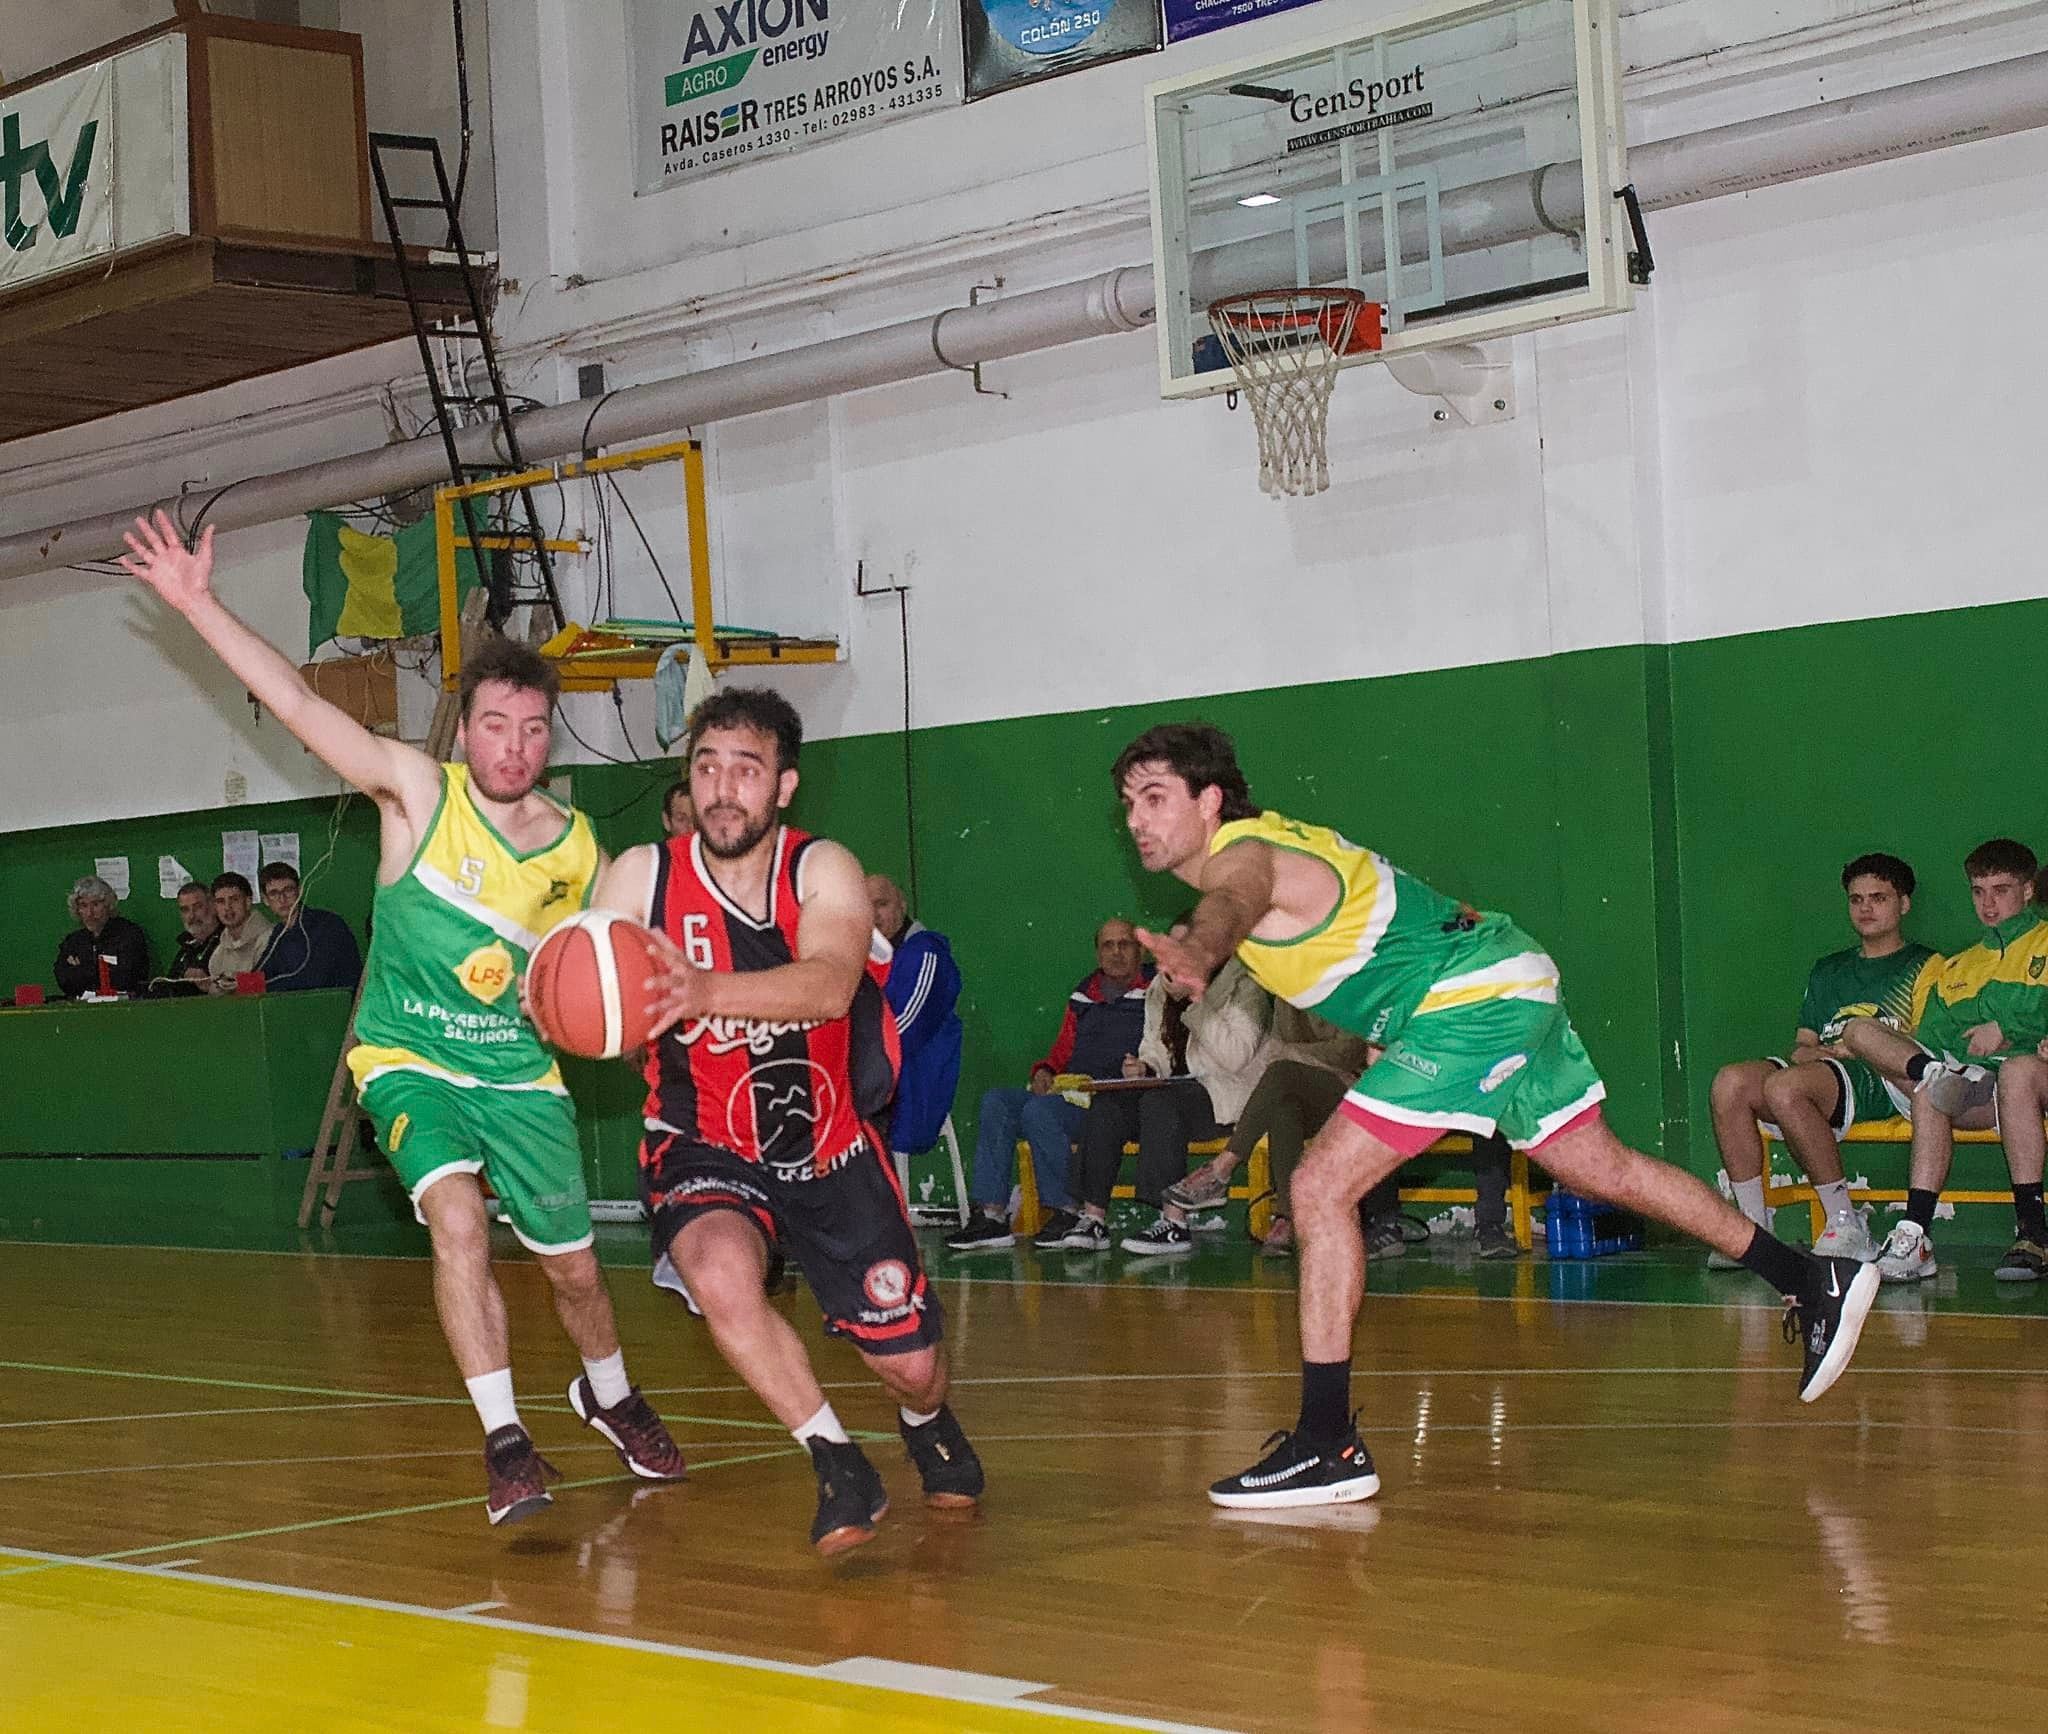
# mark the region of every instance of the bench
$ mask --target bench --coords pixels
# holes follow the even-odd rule
[[[1765,1202],[1768,1210],[1805,1201],[1809,1208],[1813,1236],[1817,1238],[1826,1228],[1825,1211],[1810,1183],[1775,1185],[1771,1178],[1771,1148],[1784,1140],[1770,1136],[1760,1126],[1765,1182]],[[1902,1116],[1855,1125],[1838,1141],[1843,1144],[1911,1145],[1912,1123]],[[2010,1189],[1945,1189],[1938,1194],[1940,1201],[1952,1204],[2012,1204]],[[1908,1197],[1904,1189],[1852,1187],[1849,1195],[1854,1203],[1904,1203]],[[1956,1145],[2001,1143],[1997,1130],[1957,1130],[1953,1133]]]
[[[1242,1168],[1243,1183],[1230,1186],[1228,1200],[1247,1203],[1252,1234],[1262,1238],[1272,1217],[1270,1161],[1266,1141],[1261,1138]],[[1532,1209],[1548,1196],[1532,1190],[1526,1152],[1512,1151],[1507,1198],[1511,1230],[1518,1246],[1527,1252],[1533,1244]],[[1037,1233],[1046,1215],[1039,1202],[1028,1143],[1020,1140],[1017,1145],[1019,1206],[1015,1228],[1021,1234]],[[1398,1193],[1402,1203],[1475,1205],[1478,1197],[1475,1186],[1403,1186]],[[1427,1156],[1470,1156],[1474,1143],[1469,1134],[1451,1132],[1420,1154]],[[1190,1143],[1190,1157],[1206,1159],[1224,1151],[1225,1139]],[[1135,1199],[1135,1186],[1121,1183],[1113,1187],[1112,1200]],[[1139,1146],[1127,1142],[1123,1155],[1134,1159]]]

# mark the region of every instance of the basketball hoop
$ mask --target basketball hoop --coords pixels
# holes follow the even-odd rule
[[[1361,293],[1348,288],[1289,288],[1226,297],[1209,304],[1208,318],[1252,411],[1257,430],[1260,486],[1269,496],[1314,494],[1329,486],[1326,439],[1329,400],[1345,357],[1381,348],[1381,308]]]

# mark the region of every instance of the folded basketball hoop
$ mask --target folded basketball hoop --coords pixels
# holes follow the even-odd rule
[[[1252,411],[1257,430],[1261,487],[1269,496],[1314,494],[1329,486],[1326,439],[1329,400],[1345,357],[1381,348],[1381,308],[1360,292],[1346,288],[1292,288],[1248,293],[1219,299],[1208,306],[1209,320]]]

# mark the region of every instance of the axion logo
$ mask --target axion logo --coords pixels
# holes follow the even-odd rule
[[[66,239],[77,230],[96,145],[98,121],[88,121],[81,127],[67,170],[60,172],[47,139],[23,144],[19,113],[0,114],[0,232],[9,248],[19,253],[36,245],[41,226],[22,221],[22,183],[31,179],[40,190],[52,235]]]
[[[746,48],[765,40],[772,41],[814,23],[823,24],[828,18],[829,0],[732,0],[732,4],[716,4],[692,17],[683,56],[685,68],[700,58]]]

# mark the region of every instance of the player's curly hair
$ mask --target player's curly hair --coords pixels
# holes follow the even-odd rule
[[[1964,868],[1966,876],[1972,880],[1998,873],[2031,881],[2036,875],[2039,864],[2033,850],[2023,843],[2009,838],[1995,838],[1982,843],[1965,857]]]
[[[1860,855],[1846,864],[1842,870],[1841,883],[1845,892],[1853,879],[1862,876],[1876,877],[1888,884],[1902,897],[1912,897],[1918,882],[1913,868],[1900,857],[1885,852],[1871,852]]]
[[[1129,774],[1141,764],[1164,764],[1185,782],[1192,796],[1213,785],[1222,796],[1220,818],[1225,822],[1257,816],[1263,809],[1251,797],[1246,778],[1238,764],[1232,739],[1222,729],[1203,723],[1168,723],[1149,728],[1120,752],[1111,771],[1113,786],[1121,798]]]
[[[489,637],[464,657],[459,683],[460,719],[468,721],[477,691],[485,682],[498,682],[545,696],[551,715],[559,699],[560,685],[557,667],[532,647],[504,637]]]
[[[803,738],[803,726],[797,710],[782,694],[766,687],[723,688],[699,704],[690,715],[683,756],[686,764],[706,732],[713,729],[747,728],[773,737],[777,746],[777,773],[797,769]]]

